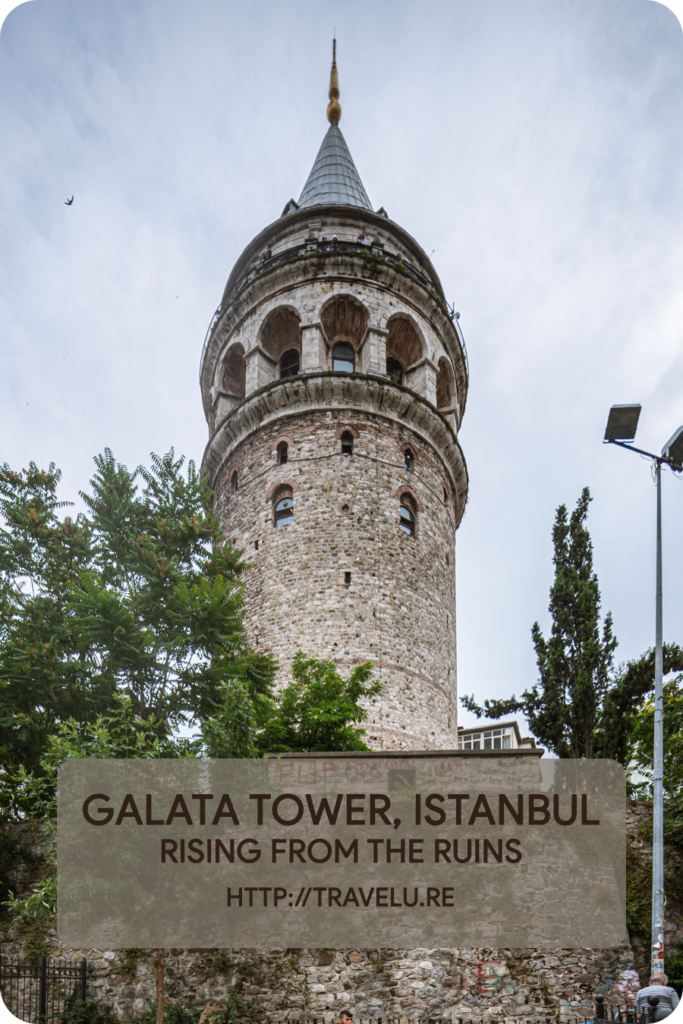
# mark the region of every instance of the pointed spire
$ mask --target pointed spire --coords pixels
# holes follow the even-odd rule
[[[333,56],[329,94],[330,100],[327,113],[330,125],[298,202],[295,207],[299,209],[315,206],[344,205],[373,210],[338,123],[341,116],[338,79],[336,64],[336,38],[333,42]],[[283,215],[290,209],[288,204]]]
[[[329,97],[330,101],[327,108],[327,117],[331,124],[338,124],[341,118],[341,106],[339,102],[339,98],[340,94],[337,68],[336,63],[336,37],[333,41],[333,54],[330,81]]]
[[[303,208],[322,205],[348,205],[373,210],[340,128],[337,123],[332,123],[327,132],[298,202],[298,207]]]

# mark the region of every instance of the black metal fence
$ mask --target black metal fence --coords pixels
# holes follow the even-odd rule
[[[57,1021],[64,1016],[70,1004],[86,1000],[87,961],[50,960],[44,955],[36,965],[14,957],[2,956],[0,960],[0,989],[3,1001],[8,1010],[21,1020],[34,1024],[44,1024],[48,1021]]]

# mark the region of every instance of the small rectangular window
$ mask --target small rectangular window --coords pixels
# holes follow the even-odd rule
[[[344,577],[344,583],[346,587],[350,586],[351,582],[351,572],[345,572]]]

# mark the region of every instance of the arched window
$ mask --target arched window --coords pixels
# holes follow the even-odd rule
[[[334,346],[333,353],[333,370],[337,371],[350,373],[354,371],[355,352],[353,346],[347,342],[343,342]]]
[[[406,471],[411,471],[414,459],[414,457],[410,449],[408,447],[404,452],[404,467]]]
[[[396,360],[405,368],[410,367],[422,358],[423,350],[422,342],[412,322],[406,317],[399,314],[393,317],[387,324],[388,330],[386,341],[386,351],[387,359],[391,358]]]
[[[346,430],[341,437],[341,451],[342,455],[353,455],[353,434]]]
[[[443,356],[439,361],[436,383],[436,401],[437,409],[443,409],[451,407],[453,403],[454,386],[452,378],[452,370],[447,360]]]
[[[301,333],[299,316],[295,311],[289,308],[282,307],[273,311],[265,320],[259,336],[260,344],[265,352],[274,362],[280,371],[280,377],[286,376],[282,371],[282,359],[293,352],[301,353]]]
[[[403,384],[404,371],[402,365],[398,359],[389,356],[386,360],[386,374],[391,378],[392,382],[401,385]]]
[[[241,344],[237,343],[229,349],[223,364],[222,390],[233,398],[241,399],[245,397],[246,365],[244,352]]]
[[[287,443],[283,441],[277,447],[277,460],[279,465],[283,465],[287,464],[288,460],[288,447]]]
[[[280,377],[284,378],[288,376],[297,375],[300,369],[300,359],[299,352],[295,349],[290,349],[282,355],[280,362]]]
[[[415,532],[415,516],[410,507],[406,504],[401,504],[399,511],[399,528],[405,533],[410,536],[414,536]]]
[[[238,488],[238,476],[237,471],[234,471],[231,478],[231,490],[234,494]]]
[[[276,527],[284,526],[293,522],[294,515],[293,510],[293,496],[287,496],[281,498],[276,502],[274,510],[274,523]]]

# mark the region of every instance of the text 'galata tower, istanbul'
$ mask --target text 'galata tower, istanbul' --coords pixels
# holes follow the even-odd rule
[[[289,200],[281,216],[248,245],[234,266],[204,346],[199,377],[210,436],[203,463],[225,533],[251,565],[245,579],[246,626],[253,645],[276,656],[284,682],[296,650],[335,662],[343,676],[355,665],[372,660],[384,690],[371,706],[366,738],[373,748],[387,750],[450,749],[457,747],[455,537],[467,500],[468,475],[458,436],[467,396],[468,376],[463,336],[432,264],[420,245],[381,208],[374,212],[341,131],[338,77],[334,55],[327,112],[330,125],[298,201]]]

